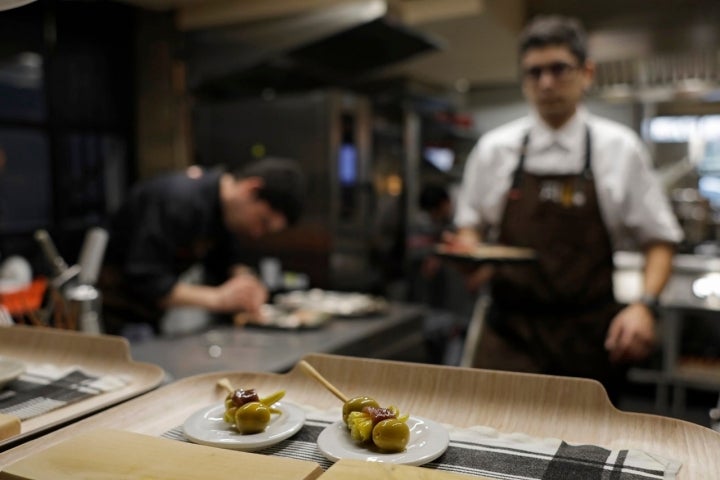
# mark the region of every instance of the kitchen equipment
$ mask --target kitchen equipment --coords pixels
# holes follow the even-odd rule
[[[35,232],[34,237],[52,268],[54,273],[54,277],[51,284],[56,288],[61,288],[69,281],[78,275],[80,268],[79,264],[69,267],[65,260],[58,252],[52,239],[47,231],[42,229]]]
[[[80,251],[78,264],[69,267],[57,250],[48,232],[44,230],[35,231],[35,238],[53,269],[55,275],[50,284],[59,295],[51,295],[51,301],[47,308],[48,314],[54,310],[62,315],[56,315],[61,324],[54,326],[74,329],[78,328],[82,331],[96,334],[102,331],[100,315],[101,307],[101,293],[95,288],[108,240],[108,234],[106,230],[98,226],[87,231]],[[61,320],[67,314],[68,318]]]
[[[78,313],[79,330],[89,333],[100,333],[102,329],[100,320],[101,304],[101,295],[99,290],[95,288],[108,239],[107,230],[97,227],[89,230],[86,234],[80,254],[79,259],[80,270],[78,276],[78,284],[67,288],[65,295],[71,302],[75,302]]]
[[[32,280],[32,269],[29,262],[25,258],[18,256],[9,256],[0,263],[0,292],[23,288],[29,286]]]

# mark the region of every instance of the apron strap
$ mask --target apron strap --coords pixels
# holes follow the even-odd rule
[[[592,177],[591,161],[592,155],[592,149],[590,129],[586,124],[585,131],[585,164],[583,170],[583,176],[587,179],[593,178]]]
[[[527,148],[530,136],[530,132],[528,130],[523,137],[518,162],[516,167],[513,173],[513,177],[510,192],[511,197],[519,195],[519,188],[523,170],[527,154]],[[589,126],[585,125],[585,160],[582,172],[582,175],[587,179],[592,178],[592,170],[591,166],[592,150],[591,135]]]
[[[527,148],[529,141],[530,136],[530,132],[528,130],[523,137],[520,153],[517,165],[515,170],[513,174],[513,178],[510,191],[510,196],[515,196],[519,195],[519,190],[522,173],[524,167],[525,159],[526,161]]]

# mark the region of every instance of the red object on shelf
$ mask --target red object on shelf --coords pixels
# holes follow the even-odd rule
[[[45,292],[47,288],[47,279],[43,277],[39,277],[31,282],[29,286],[23,289],[0,293],[0,304],[7,309],[11,315],[20,315],[40,310]]]

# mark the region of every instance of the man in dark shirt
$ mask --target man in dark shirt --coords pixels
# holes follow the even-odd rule
[[[123,325],[130,323],[147,323],[157,331],[164,310],[171,307],[194,306],[219,314],[230,314],[242,311],[255,313],[268,297],[267,288],[248,270],[234,268],[232,253],[236,237],[259,238],[282,230],[297,221],[301,212],[304,193],[304,177],[297,164],[291,160],[267,158],[232,170],[206,170],[196,167],[148,180],[135,186],[122,206],[112,217],[110,225],[110,240],[106,254],[100,285],[103,296],[103,322],[107,333],[121,333]],[[204,263],[206,278],[216,279],[206,284],[199,285],[181,281],[181,274],[196,263]]]

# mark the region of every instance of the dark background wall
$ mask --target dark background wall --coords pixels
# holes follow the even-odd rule
[[[90,227],[102,223],[109,208],[113,207],[135,175],[133,163],[134,113],[134,42],[136,10],[126,5],[102,1],[74,1],[40,0],[23,7],[0,12],[0,148],[4,153],[4,166],[0,163],[0,254],[4,257],[15,254],[24,255],[40,272],[45,265],[31,236],[36,228],[48,229],[68,262],[74,262],[85,231]]]

